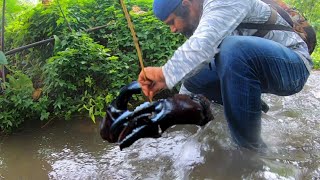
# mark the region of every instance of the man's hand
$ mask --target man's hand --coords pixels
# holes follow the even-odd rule
[[[161,67],[146,67],[148,68],[144,68],[145,73],[145,75],[143,71],[141,71],[138,78],[138,82],[140,83],[143,93],[151,99],[153,98],[153,96],[161,90],[167,88],[165,81],[165,79]],[[146,74],[146,78],[145,76]]]

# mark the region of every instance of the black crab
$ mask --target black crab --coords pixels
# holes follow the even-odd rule
[[[174,125],[181,124],[192,124],[202,126],[206,124],[214,118],[210,109],[210,101],[202,95],[187,95],[177,94],[172,97],[151,102],[145,102],[132,111],[128,111],[128,103],[133,94],[141,94],[141,88],[138,82],[134,81],[121,89],[119,94],[107,108],[106,115],[103,119],[100,125],[100,134],[103,139],[111,143],[119,143],[120,148],[121,150],[132,145],[136,141],[141,138],[145,138],[149,137],[154,138],[160,137],[165,130]]]

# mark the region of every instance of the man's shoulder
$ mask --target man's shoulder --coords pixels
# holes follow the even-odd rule
[[[212,6],[215,6],[223,3],[224,7],[237,6],[247,6],[253,8],[259,8],[268,5],[263,2],[264,1],[258,0],[204,0],[203,5],[204,8]],[[228,6],[229,5],[231,6]]]
[[[221,14],[226,14],[231,13],[235,15],[239,12],[244,10],[245,8],[246,10],[247,16],[244,20],[249,22],[254,21],[262,22],[266,20],[270,15],[270,6],[266,4],[260,0],[208,0],[204,0],[203,4],[203,8],[204,12],[210,14],[210,12],[216,11],[218,7],[220,11],[220,12],[224,12]]]

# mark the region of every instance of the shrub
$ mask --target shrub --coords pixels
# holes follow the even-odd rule
[[[7,132],[11,132],[14,128],[18,127],[21,123],[27,120],[36,119],[44,120],[48,119],[50,113],[47,110],[49,101],[46,95],[42,97],[36,101],[33,100],[32,95],[34,89],[32,85],[31,79],[26,75],[18,71],[12,75],[8,75],[8,82],[5,83],[5,93],[0,96],[0,130]]]
[[[53,109],[56,115],[65,114],[65,117],[68,118],[85,104],[87,99],[88,100],[95,97],[104,95],[105,96],[115,94],[117,88],[123,86],[131,74],[125,73],[125,69],[129,69],[129,66],[124,66],[122,61],[117,57],[110,54],[110,50],[96,43],[86,34],[75,33],[66,37],[62,40],[56,40],[56,49],[57,53],[52,57],[48,61],[44,68],[44,89],[50,98],[55,100],[53,103]]]
[[[48,7],[38,6],[22,13],[7,25],[5,36],[7,49],[11,49],[55,36],[55,44],[46,44],[29,49],[9,57],[9,68],[21,71],[31,78],[34,87],[40,87],[44,89],[44,94],[43,98],[47,98],[47,111],[54,116],[63,116],[68,119],[75,113],[81,113],[89,111],[90,117],[104,116],[104,108],[115,96],[121,87],[137,78],[140,68],[137,54],[131,34],[119,3],[115,1],[93,0],[83,1],[60,0],[60,5],[55,1]],[[172,54],[175,49],[182,43],[183,37],[172,34],[165,25],[154,17],[151,11],[152,0],[134,0],[126,3],[138,36],[145,66],[154,66],[163,64]],[[107,24],[106,28],[86,34],[74,32]],[[131,11],[133,5],[137,5],[146,13],[138,14]],[[67,21],[73,31],[70,33]],[[64,13],[66,20],[62,15],[60,7]]]

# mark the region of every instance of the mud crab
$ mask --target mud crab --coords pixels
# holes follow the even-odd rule
[[[210,109],[210,101],[201,95],[187,95],[177,94],[172,97],[151,102],[146,102],[138,106],[132,111],[128,111],[128,103],[133,94],[141,94],[141,88],[138,82],[134,81],[121,89],[117,98],[107,107],[106,114],[100,125],[100,134],[103,139],[111,143],[119,143],[120,148],[121,150],[132,145],[136,141],[141,138],[151,137],[154,138],[160,137],[163,132],[170,127],[177,124],[192,124],[202,126],[214,119]]]

